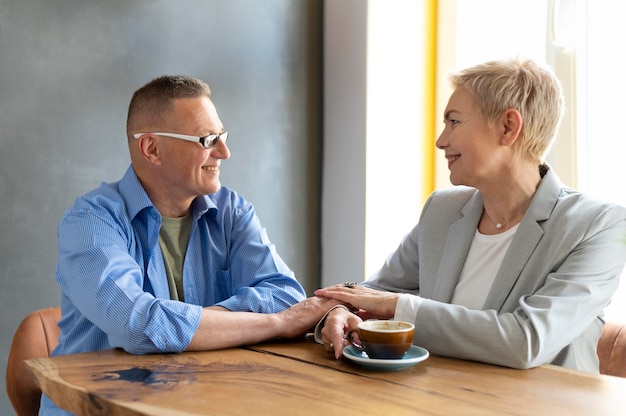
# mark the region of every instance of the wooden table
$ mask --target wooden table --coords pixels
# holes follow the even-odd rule
[[[243,415],[470,415],[626,415],[626,379],[596,375],[549,366],[526,370],[516,370],[477,363],[432,356],[425,361],[407,369],[392,371],[369,370],[344,359],[336,360],[313,340],[304,340],[261,344],[249,347],[205,352],[134,356],[119,350],[109,350],[64,356],[30,360],[26,363],[45,393],[58,405],[78,415]]]

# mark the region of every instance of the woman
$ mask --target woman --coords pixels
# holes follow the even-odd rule
[[[552,72],[531,61],[505,60],[477,65],[451,76],[453,91],[444,114],[445,127],[435,145],[445,152],[453,188],[435,191],[425,204],[418,224],[405,238],[379,271],[361,285],[344,284],[317,290],[317,296],[335,299],[360,310],[357,316],[344,307],[334,307],[318,325],[315,337],[338,357],[346,343],[344,335],[364,318],[395,319],[414,322],[416,326],[414,342],[435,354],[517,368],[529,368],[547,363],[598,373],[597,343],[603,326],[603,311],[617,288],[626,257],[626,208],[596,201],[564,186],[543,159],[555,136],[563,113],[563,99],[560,84]]]

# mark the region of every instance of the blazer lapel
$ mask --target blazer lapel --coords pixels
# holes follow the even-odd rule
[[[500,310],[505,302],[513,287],[519,278],[524,267],[528,261],[542,237],[544,233],[542,228],[532,217],[527,214],[520,224],[519,229],[511,243],[499,269],[493,284],[485,301],[483,309]]]
[[[562,185],[555,173],[550,169],[545,175],[534,197],[528,210],[523,218],[500,267],[493,285],[486,299],[483,309],[500,310],[507,299],[524,268],[544,234],[542,222],[548,219],[557,202],[559,193]]]
[[[462,218],[452,224],[449,229],[445,244],[432,299],[435,300],[448,303],[450,302],[459,279],[463,266],[479,222],[483,209],[482,197],[477,190],[462,210]]]

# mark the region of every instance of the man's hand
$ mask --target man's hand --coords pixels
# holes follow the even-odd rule
[[[303,335],[307,332],[311,331],[328,310],[334,306],[341,303],[332,299],[317,297],[310,297],[300,302],[281,312],[277,313],[277,317],[280,319],[281,337],[286,338],[291,338]]]

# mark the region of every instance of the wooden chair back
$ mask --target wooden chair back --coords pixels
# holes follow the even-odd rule
[[[604,327],[601,337],[598,344],[598,355],[600,363],[600,373],[602,374],[622,377],[626,377],[626,324],[621,324],[613,322],[607,322]]]
[[[24,361],[29,359],[47,357],[57,345],[60,331],[58,323],[61,317],[61,307],[53,307],[34,311],[26,316],[17,329],[13,339],[7,363],[6,378],[6,389],[17,416],[37,416],[40,406],[41,390],[25,366]]]

